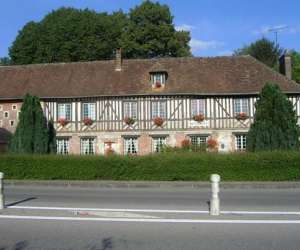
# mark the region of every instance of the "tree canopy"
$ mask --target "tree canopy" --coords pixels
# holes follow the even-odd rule
[[[290,53],[292,61],[292,79],[299,83],[300,83],[300,53],[299,53],[294,50],[293,49]]]
[[[252,151],[286,150],[296,150],[299,146],[299,128],[297,124],[297,117],[292,104],[287,98],[287,96],[281,92],[280,88],[275,84],[268,83],[264,87],[261,92],[258,100],[255,105],[256,109],[254,118],[254,122],[251,126],[247,138],[247,150]]]
[[[54,150],[55,134],[52,127],[48,125],[38,98],[34,96],[27,94],[24,99],[19,118],[19,121],[15,132],[11,140],[9,149],[11,153],[32,154],[43,154],[55,151]]]
[[[0,59],[0,66],[6,66],[11,64],[11,61],[9,57],[3,57],[1,58]]]
[[[254,42],[249,45],[247,45],[242,48],[235,50],[234,55],[250,55],[252,56],[263,63],[272,68],[278,70],[278,58],[282,55],[283,51],[283,49],[281,48],[273,42],[265,38],[263,38]]]
[[[163,5],[149,1],[145,1],[140,5],[135,7],[127,14],[120,11],[111,14],[105,13],[98,13],[88,9],[60,8],[48,14],[39,22],[29,22],[21,30],[10,48],[9,53],[13,64],[24,64],[79,61],[89,61],[113,58],[116,48],[122,46],[125,58],[147,58],[169,56],[191,56],[189,44],[190,38],[189,32],[175,30],[171,13],[168,5]]]

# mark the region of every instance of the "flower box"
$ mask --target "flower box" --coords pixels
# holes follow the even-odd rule
[[[155,88],[161,88],[162,86],[161,82],[155,82],[154,86],[155,84]]]
[[[93,120],[92,119],[87,117],[88,118],[84,118],[83,120],[83,124],[86,126],[91,126],[93,124]]]
[[[65,126],[70,122],[66,119],[64,118],[59,118],[58,121],[59,124],[64,127]]]
[[[135,123],[135,119],[130,117],[125,117],[124,120],[125,123],[130,126],[134,124]]]
[[[239,112],[241,113],[236,114],[236,119],[239,120],[245,120],[249,118],[248,114],[244,112]]]
[[[190,148],[191,146],[191,141],[188,139],[184,139],[183,141],[182,139],[181,146],[181,147],[187,149],[185,148]]]
[[[154,124],[159,127],[161,127],[162,126],[164,122],[163,118],[159,117],[155,117],[153,120]]]
[[[200,122],[204,121],[205,119],[204,115],[202,114],[196,114],[198,115],[194,115],[193,118],[195,121]]]
[[[207,141],[207,147],[212,150],[216,149],[218,145],[218,143],[215,139],[211,138],[210,137]]]

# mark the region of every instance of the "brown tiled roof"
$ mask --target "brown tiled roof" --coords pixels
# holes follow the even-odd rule
[[[282,90],[288,93],[300,93],[300,85],[277,73],[250,56],[233,57],[197,58],[168,58],[144,60],[123,60],[122,65],[122,72],[115,71],[115,61],[99,61],[89,62],[67,63],[44,64],[21,66],[12,66],[0,67],[0,99],[10,99],[21,98],[26,93],[30,93],[38,96],[42,98],[53,97],[73,97],[106,96],[145,95],[170,94],[194,94],[205,95],[254,94],[258,93],[266,82],[274,82],[279,84]],[[166,86],[162,91],[158,92],[152,89],[150,82],[149,71],[167,71],[168,75]]]

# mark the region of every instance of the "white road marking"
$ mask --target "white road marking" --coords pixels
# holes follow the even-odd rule
[[[135,212],[156,213],[177,213],[208,214],[209,212],[210,211],[198,210],[170,210],[148,209],[122,209],[100,208],[83,208],[61,207],[47,207],[27,206],[8,206],[8,208],[20,209],[41,210],[59,210],[64,211],[62,210],[75,211],[93,211],[114,212]],[[253,215],[300,215],[300,212],[292,211],[221,211],[221,214],[234,215],[240,215],[244,214]]]
[[[152,216],[148,215],[135,213],[121,212],[100,211],[99,211],[75,211],[74,215],[92,216],[108,217],[121,218],[157,218],[157,219],[161,217],[156,216]]]
[[[28,216],[6,215],[0,215],[0,219],[8,219],[31,220],[46,220],[69,221],[82,221],[115,222],[134,222],[157,223],[192,223],[205,224],[209,223],[218,224],[300,224],[300,220],[209,220],[175,219],[156,219],[122,218],[93,218],[71,217],[56,217],[48,216],[50,217],[42,216]]]

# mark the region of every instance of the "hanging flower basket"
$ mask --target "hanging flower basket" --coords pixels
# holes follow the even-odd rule
[[[162,86],[161,82],[155,82],[155,88],[161,88]]]
[[[164,122],[163,118],[159,117],[155,117],[153,120],[154,124],[159,127],[161,127],[162,126]]]
[[[93,120],[90,118],[84,118],[83,123],[85,124],[83,125],[90,126],[93,124]]]
[[[204,115],[202,114],[196,114],[198,115],[194,115],[193,118],[195,121],[200,122],[204,121],[205,119]]]
[[[183,141],[182,139],[181,146],[181,147],[187,149],[188,147],[189,149],[191,145],[191,141],[188,139],[184,139]]]
[[[134,119],[130,117],[125,117],[124,120],[125,123],[129,126],[133,125],[135,123],[135,119]]]
[[[65,126],[70,122],[66,119],[64,118],[59,118],[58,121],[59,124],[64,127]]]
[[[239,120],[245,120],[249,118],[248,114],[244,112],[239,112],[241,113],[236,114],[236,119]]]
[[[207,147],[212,150],[216,149],[218,145],[218,143],[215,139],[211,138],[210,137],[207,141]]]

